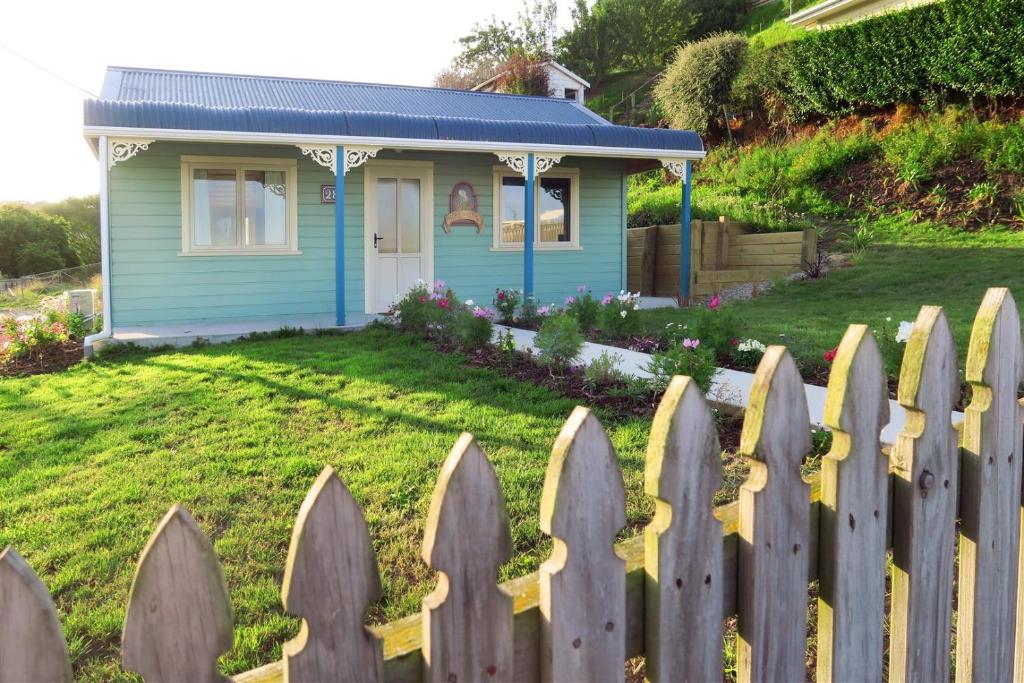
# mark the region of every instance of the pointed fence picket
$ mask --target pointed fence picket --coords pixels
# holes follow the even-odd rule
[[[232,677],[236,683],[267,683],[336,680],[468,683],[472,681],[623,681],[625,659],[643,655],[651,682],[721,680],[723,618],[737,616],[737,680],[804,680],[808,582],[818,579],[817,679],[880,681],[886,669],[890,681],[949,680],[955,546],[959,524],[956,673],[959,682],[1024,679],[1024,560],[1021,545],[1024,404],[1017,397],[1024,370],[1019,312],[1008,289],[991,289],[984,298],[971,335],[965,378],[973,390],[959,434],[949,420],[958,392],[956,350],[943,310],[925,306],[914,324],[901,371],[899,393],[908,421],[889,454],[878,438],[888,416],[881,354],[869,329],[855,324],[847,330],[832,367],[824,418],[835,437],[818,479],[803,481],[799,466],[810,449],[806,403],[799,373],[785,348],[770,347],[757,371],[740,441],[752,468],[737,502],[712,510],[713,495],[722,480],[719,449],[710,408],[690,378],[673,379],[654,418],[648,447],[645,486],[656,512],[643,535],[614,543],[625,522],[625,490],[615,451],[597,418],[583,407],[575,410],[555,442],[541,499],[541,529],[553,538],[552,554],[538,572],[498,585],[497,572],[512,556],[510,530],[497,477],[484,452],[468,433],[459,439],[441,469],[427,519],[422,558],[437,574],[437,589],[423,600],[423,613],[377,627],[367,627],[365,613],[382,594],[378,567],[363,513],[334,470],[325,467],[300,508],[285,569],[281,598],[286,612],[302,619],[300,633],[284,644],[282,661]],[[175,505],[162,520],[141,555],[130,595],[123,633],[123,665],[149,681],[224,681],[217,660],[232,647],[233,630],[229,594],[212,545],[188,511]],[[0,681],[71,681],[71,668],[56,609],[41,581],[12,547],[0,552]],[[893,557],[889,649],[883,647],[886,564],[889,549]]]

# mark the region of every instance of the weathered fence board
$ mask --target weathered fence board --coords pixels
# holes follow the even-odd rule
[[[370,605],[381,597],[381,586],[375,557],[362,511],[333,469],[329,465],[321,472],[301,506],[293,532],[282,586],[282,602],[287,613],[304,618],[303,626],[299,636],[283,645],[283,662],[287,681],[323,680],[333,676],[346,680],[381,681],[383,674],[382,644],[364,626],[364,616]]]
[[[956,353],[951,331],[941,307],[923,307],[917,318],[904,354],[898,393],[899,401],[906,411],[906,421],[893,450],[895,481],[893,497],[893,562],[890,653],[890,681],[945,681],[949,679],[953,569],[958,461],[957,435],[948,418],[958,392]]]
[[[960,528],[956,676],[958,681],[1006,681],[1013,677],[1020,529],[1022,438],[1017,392],[1022,375],[1020,318],[1015,301],[1007,289],[989,289],[976,317],[968,349],[965,378],[971,385],[974,397],[966,408],[962,434],[960,497]]]
[[[740,566],[737,603],[738,609],[737,670],[740,681],[796,681],[804,679],[804,666],[810,527],[807,503],[809,486],[800,478],[800,461],[811,451],[810,428],[803,383],[794,362],[785,347],[771,345],[765,353],[755,375],[742,430],[740,452],[751,460],[751,473],[740,489]]]
[[[211,683],[228,680],[217,671],[217,658],[231,649],[233,642],[233,625],[228,592],[220,565],[210,542],[184,507],[176,505],[165,516],[144,549],[132,585],[123,633],[123,662],[126,669],[137,672],[149,683],[178,682]]]
[[[512,557],[511,533],[497,478],[486,456],[469,434],[463,434],[446,460],[434,492],[428,517],[422,557],[429,566],[439,571],[438,586],[423,602],[423,647],[425,680],[437,683],[452,681],[513,680],[513,598],[496,585],[498,568]]]
[[[29,681],[68,683],[72,682],[72,674],[66,645],[55,608],[47,590],[37,576],[13,548],[7,547],[0,554],[0,658],[0,683],[22,683]]]
[[[625,526],[625,487],[614,449],[598,420],[588,409],[576,407],[555,442],[542,493],[540,524],[541,530],[552,537],[554,544],[551,556],[540,568],[542,646],[541,651],[541,680],[545,682],[601,681],[622,681],[624,677],[626,618],[625,562],[614,551],[615,536]]]
[[[650,435],[645,476],[645,491],[656,499],[655,517],[645,530],[646,675],[654,683],[721,680],[722,674],[723,550],[721,542],[722,524],[713,514],[713,497],[722,480],[721,450],[711,413],[698,386],[689,378],[675,377],[670,384],[656,414]]]
[[[886,567],[886,526],[888,502],[888,461],[881,451],[880,432],[889,421],[888,398],[883,361],[875,339],[866,325],[852,325],[844,335],[832,366],[823,420],[833,431],[833,449],[822,459],[818,562],[819,587],[817,680],[823,683],[830,681],[880,681],[882,677],[883,631]]]

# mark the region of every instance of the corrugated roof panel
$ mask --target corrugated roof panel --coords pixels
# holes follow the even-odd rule
[[[110,67],[100,99],[85,101],[85,123],[89,126],[347,136],[545,144],[690,151],[704,150],[698,135],[690,132],[615,126],[571,100],[418,87]]]

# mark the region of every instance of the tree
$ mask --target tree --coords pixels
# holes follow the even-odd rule
[[[51,216],[21,205],[2,205],[0,209],[0,273],[6,276],[15,277],[42,272],[80,265],[78,257],[71,248],[68,241],[69,223],[63,217]]]
[[[557,40],[557,60],[571,70],[584,76],[594,85],[600,84],[617,64],[617,54],[612,48],[614,34],[605,7],[606,3],[599,0],[592,9],[588,8],[586,0],[576,0],[572,10],[573,28]]]
[[[542,67],[543,62],[533,61],[521,55],[514,55],[511,59],[501,65],[498,78],[497,90],[506,93],[545,96],[549,95],[549,80],[547,71]]]
[[[36,205],[40,210],[50,215],[64,218],[69,223],[68,240],[71,248],[76,254],[81,264],[99,263],[100,257],[99,195],[90,195],[83,197],[70,197],[57,202]]]
[[[515,23],[499,20],[492,16],[488,22],[474,24],[470,33],[458,40],[461,48],[449,67],[442,71],[435,79],[435,86],[446,87],[471,87],[498,73],[498,67],[507,62],[515,55],[520,55],[532,61],[539,61],[553,56],[557,27],[557,5],[556,0],[522,0],[522,6]],[[482,74],[487,74],[476,80]]]
[[[700,134],[706,134],[717,119],[723,106],[729,101],[734,80],[742,65],[747,51],[747,40],[742,36],[732,33],[722,33],[679,47],[675,57],[655,87],[654,93],[657,103],[669,117],[672,127],[693,130]]]

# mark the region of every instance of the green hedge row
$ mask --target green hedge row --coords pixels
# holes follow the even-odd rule
[[[864,106],[882,106],[898,102],[919,102],[937,99],[948,93],[995,96],[1024,96],[1024,0],[945,0],[936,3],[884,15],[837,28],[813,33],[792,45],[786,62],[791,75],[788,92],[783,95],[796,115],[821,114],[844,114]]]

